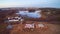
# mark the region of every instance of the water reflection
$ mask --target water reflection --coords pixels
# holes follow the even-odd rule
[[[17,13],[23,16],[27,16],[31,18],[40,18],[41,16],[40,12],[42,11],[39,11],[31,12],[25,11],[19,11],[19,13]]]
[[[13,27],[13,26],[9,24],[7,27],[7,29],[12,29]]]

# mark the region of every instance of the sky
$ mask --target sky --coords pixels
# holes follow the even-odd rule
[[[0,8],[13,7],[49,7],[60,8],[60,0],[0,0]]]

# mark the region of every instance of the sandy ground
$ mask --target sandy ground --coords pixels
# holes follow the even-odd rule
[[[42,22],[42,24],[46,24],[44,25],[48,27],[46,29],[46,27],[41,29],[37,28],[34,28],[33,31],[29,30],[28,32],[26,29],[26,32],[23,28],[23,25],[19,24],[14,25],[13,29],[9,31],[11,32],[8,33],[13,34],[60,34],[60,25],[58,24],[53,24],[46,22],[48,23]]]
[[[0,24],[0,34],[60,34],[60,23],[59,25],[60,21],[59,23],[57,22],[42,22],[42,25],[43,23],[46,27],[47,25],[47,27],[41,29],[37,28],[34,28],[33,31],[26,29],[28,30],[24,30],[24,25],[20,24],[15,24],[12,26],[14,26],[11,30],[7,30],[6,28],[7,24]],[[2,26],[4,27],[1,27]]]

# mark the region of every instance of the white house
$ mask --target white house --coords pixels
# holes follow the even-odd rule
[[[22,20],[21,19],[21,17],[8,17],[8,22],[14,22]]]
[[[34,28],[34,24],[25,24],[25,28]]]

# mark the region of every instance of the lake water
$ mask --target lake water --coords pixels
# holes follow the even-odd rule
[[[25,15],[29,17],[36,18],[40,18],[41,16],[41,15],[38,11],[34,12],[30,12],[24,11],[19,11],[19,14],[23,16],[25,16]]]

